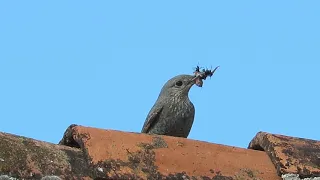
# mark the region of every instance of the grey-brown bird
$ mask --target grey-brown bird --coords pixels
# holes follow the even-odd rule
[[[178,75],[167,81],[164,85],[154,105],[147,116],[141,132],[144,133],[153,134],[164,135],[187,138],[190,132],[193,122],[194,122],[195,110],[193,103],[190,101],[188,96],[190,88],[196,83],[196,77],[191,75]]]

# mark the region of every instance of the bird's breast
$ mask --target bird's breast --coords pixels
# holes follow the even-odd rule
[[[174,98],[170,100],[171,102],[168,108],[169,108],[169,110],[172,114],[176,114],[178,116],[183,117],[187,117],[194,113],[194,107],[191,101],[187,98]]]

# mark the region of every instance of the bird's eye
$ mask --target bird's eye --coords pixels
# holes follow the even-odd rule
[[[183,82],[182,81],[178,81],[174,84],[177,86],[182,86]]]

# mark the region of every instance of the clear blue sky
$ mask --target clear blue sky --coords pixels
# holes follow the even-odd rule
[[[283,1],[130,1],[0,1],[0,118],[1,122],[0,131],[29,137],[54,143],[58,143],[67,127],[71,124],[126,131],[140,132],[145,118],[156,99],[163,84],[172,77],[179,74],[192,74],[195,65],[211,67],[220,66],[213,77],[205,81],[203,88],[193,87],[190,92],[190,98],[196,107],[195,123],[188,138],[235,146],[246,147],[257,132],[264,131],[319,140],[320,102],[320,13],[319,9],[320,1],[292,1]]]

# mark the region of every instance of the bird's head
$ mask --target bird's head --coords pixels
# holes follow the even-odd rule
[[[189,75],[179,75],[172,78],[166,82],[161,91],[160,96],[170,97],[174,96],[175,97],[188,97],[188,94],[191,87],[196,83],[196,79],[195,76]]]

